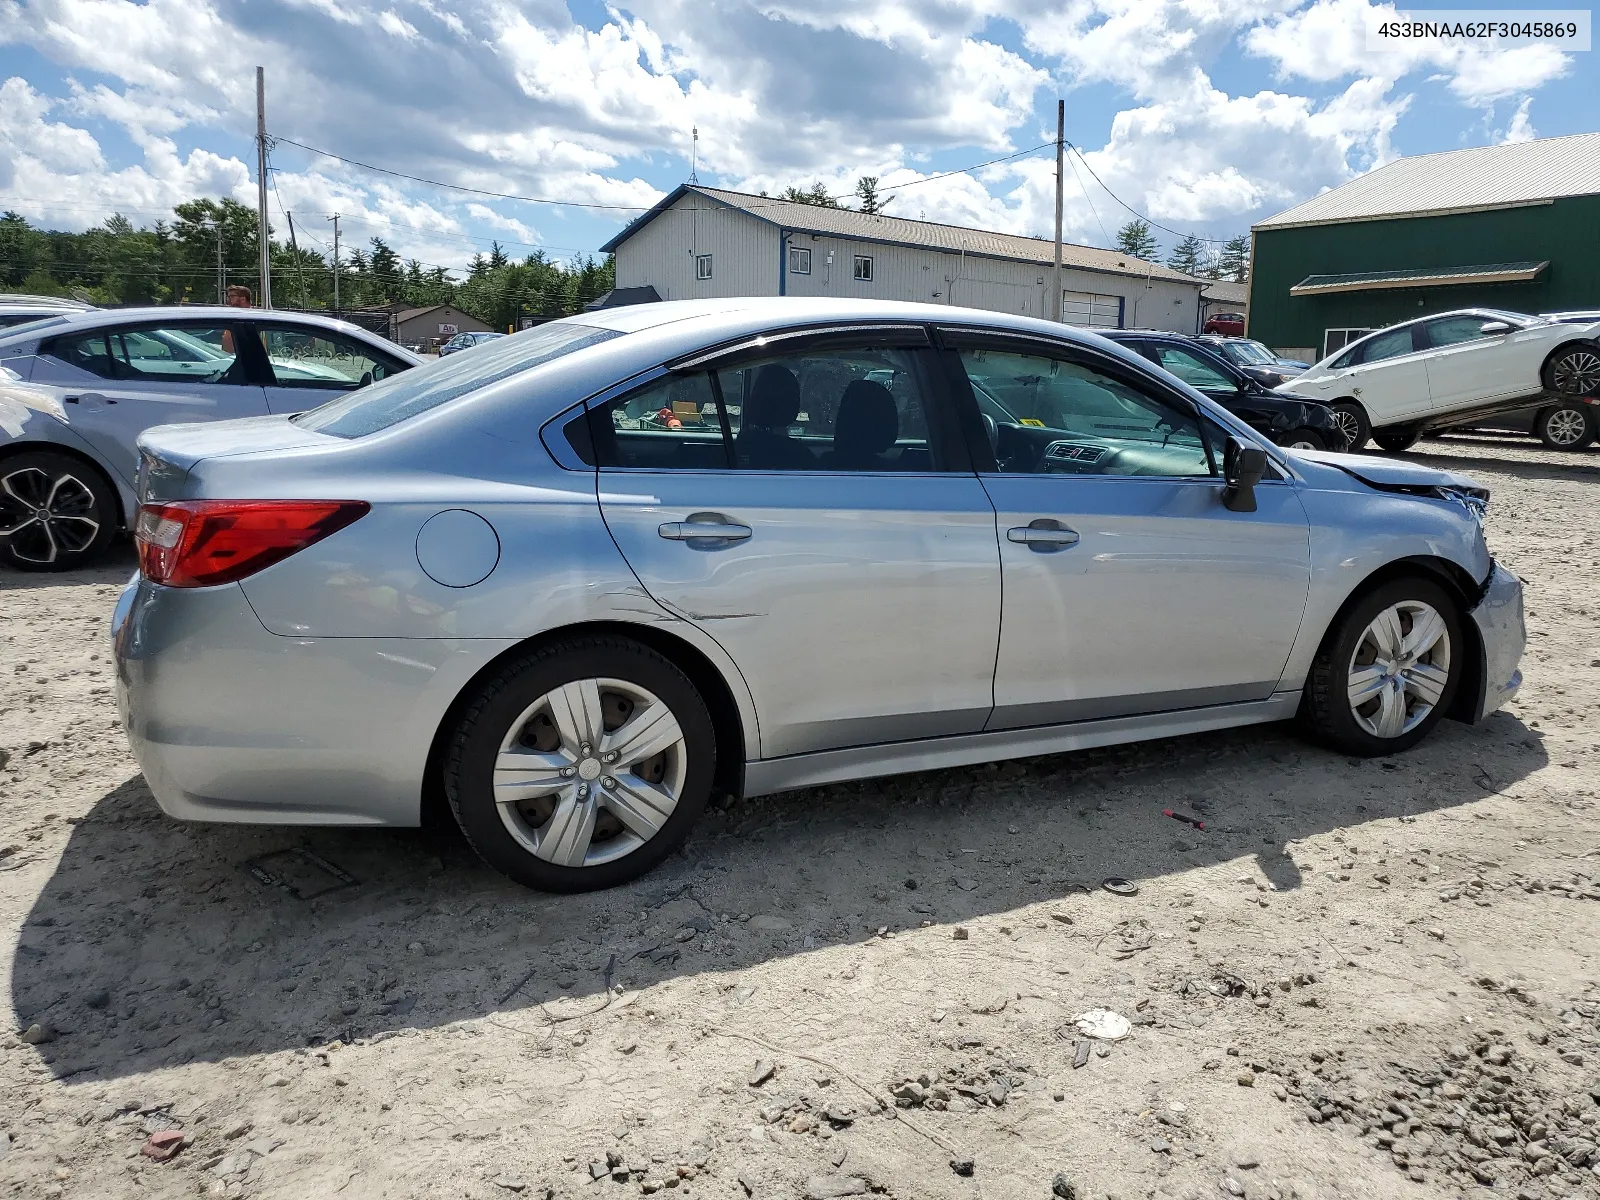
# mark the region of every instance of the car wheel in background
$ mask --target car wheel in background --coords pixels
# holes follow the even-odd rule
[[[1309,428],[1302,427],[1294,430],[1283,436],[1279,443],[1283,447],[1293,449],[1324,450],[1329,448],[1322,434]]]
[[[1367,415],[1360,404],[1351,400],[1341,400],[1329,406],[1332,413],[1346,439],[1346,450],[1352,453],[1361,449],[1366,445],[1371,432],[1371,428]]]
[[[17,569],[44,572],[68,570],[85,565],[104,548],[116,531],[118,508],[110,487],[99,473],[73,457],[48,451],[33,451],[0,459],[0,558]]]
[[[1563,403],[1540,410],[1535,416],[1532,427],[1534,433],[1548,448],[1564,450],[1581,450],[1594,442],[1596,435],[1592,413],[1589,406],[1577,403]]]
[[[445,787],[451,806],[468,840],[490,865],[525,886],[556,892],[578,892],[617,885],[647,872],[682,843],[707,802],[714,775],[716,740],[707,706],[689,679],[667,659],[642,645],[617,637],[587,637],[552,645],[511,661],[479,689],[456,730],[445,767]]]
[[[1600,348],[1586,343],[1562,347],[1546,362],[1542,375],[1542,381],[1547,390],[1568,396],[1586,396],[1600,392]]]
[[[1413,427],[1397,426],[1375,431],[1371,435],[1373,441],[1383,450],[1389,453],[1401,453],[1413,446],[1420,438],[1420,430]]]
[[[1426,736],[1450,706],[1460,679],[1466,652],[1457,604],[1441,586],[1423,579],[1401,579],[1379,586],[1352,605],[1328,634],[1312,664],[1301,707],[1301,721],[1317,739],[1342,752],[1367,758],[1406,750]]]

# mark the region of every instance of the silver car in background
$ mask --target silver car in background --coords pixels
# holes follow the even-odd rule
[[[349,323],[311,315],[224,307],[165,307],[91,310],[58,306],[0,333],[0,459],[0,560],[20,569],[54,571],[81,566],[102,550],[119,528],[132,527],[138,435],[150,426],[299,412],[408,369],[422,359]]]
[[[418,823],[425,789],[440,784],[468,838],[490,864],[531,887],[572,891],[615,884],[644,872],[681,844],[714,788],[749,797],[803,786],[1300,717],[1310,734],[1348,754],[1386,755],[1408,748],[1445,716],[1476,722],[1517,692],[1523,637],[1520,583],[1491,559],[1480,522],[1488,494],[1466,479],[1405,463],[1276,449],[1208,399],[1107,340],[1042,321],[935,305],[749,299],[655,304],[568,317],[390,379],[303,416],[150,430],[140,440],[139,572],[113,618],[119,700],[134,751],[161,806],[174,817],[216,821],[407,826]],[[1035,416],[1004,422],[978,409],[975,387]]]

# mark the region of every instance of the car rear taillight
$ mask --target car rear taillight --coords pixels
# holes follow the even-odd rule
[[[284,559],[347,526],[370,511],[366,501],[250,500],[200,500],[145,504],[139,509],[134,530],[142,575],[153,582],[173,587],[202,587],[234,582]]]

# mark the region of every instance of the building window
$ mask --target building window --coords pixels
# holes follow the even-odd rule
[[[1322,354],[1323,359],[1330,356],[1350,343],[1372,332],[1372,328],[1339,328],[1325,330],[1324,344]]]
[[[709,254],[696,256],[696,278],[700,281],[712,280],[713,276],[713,256]]]
[[[789,252],[788,265],[789,273],[797,275],[809,275],[811,271],[811,252],[810,248],[790,247]]]
[[[871,282],[874,278],[873,271],[873,258],[869,256],[855,255],[854,260],[854,280]]]

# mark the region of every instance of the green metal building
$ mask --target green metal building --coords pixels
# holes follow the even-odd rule
[[[1253,226],[1248,334],[1289,356],[1314,361],[1375,328],[1436,312],[1482,305],[1530,313],[1600,308],[1600,134],[1582,134],[1400,159]]]

